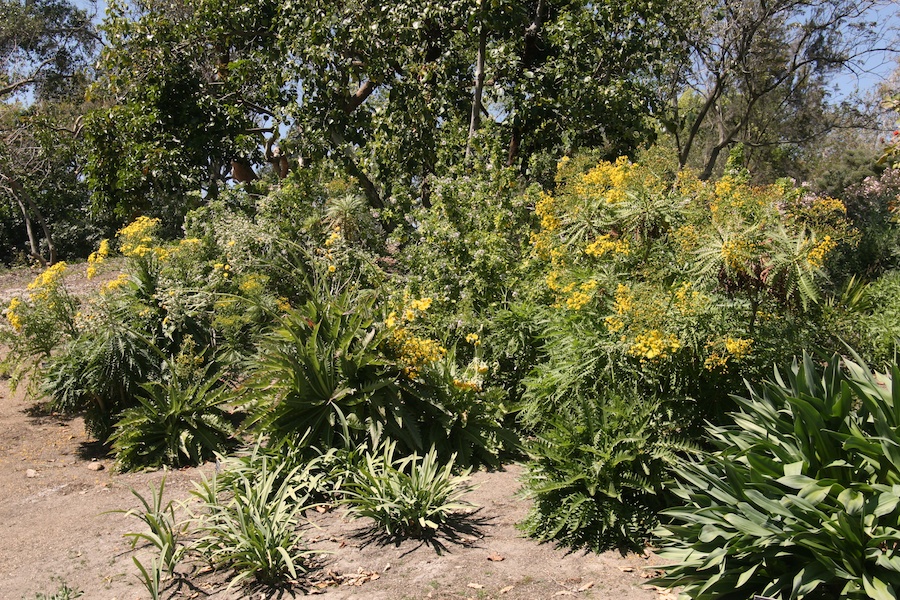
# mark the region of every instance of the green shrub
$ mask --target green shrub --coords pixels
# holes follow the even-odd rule
[[[255,481],[262,473],[277,470],[279,476],[270,489],[275,493],[288,476],[295,503],[305,506],[317,503],[330,503],[346,476],[348,451],[334,448],[321,451],[309,445],[304,438],[290,438],[281,439],[280,445],[264,446],[260,437],[253,446],[220,459],[217,483],[221,489],[226,489],[243,480]]]
[[[153,382],[142,385],[142,392],[136,395],[137,405],[125,410],[115,426],[115,430],[110,439],[119,466],[124,470],[173,466],[197,465],[214,457],[215,453],[224,451],[232,442],[233,429],[223,404],[229,398],[227,389],[214,376],[191,382],[183,382],[174,373],[166,383]]]
[[[93,327],[87,329],[62,350],[47,360],[41,390],[51,398],[54,410],[67,413],[85,411],[85,425],[89,433],[104,442],[112,432],[114,423],[121,411],[134,403],[134,398],[141,383],[159,378],[162,362],[157,350],[152,347],[141,333],[132,329],[129,324],[118,319],[115,311],[97,316]]]
[[[298,573],[305,572],[307,559],[313,554],[301,546],[299,533],[300,515],[304,507],[298,500],[304,495],[293,479],[299,467],[288,470],[285,465],[271,466],[265,456],[252,474],[239,472],[222,486],[216,479],[200,481],[193,493],[202,503],[202,514],[196,519],[201,536],[194,546],[217,568],[227,567],[236,571],[230,586],[252,577],[263,584],[275,585],[298,579]]]
[[[77,324],[79,301],[65,288],[64,277],[67,266],[65,262],[59,262],[42,272],[27,286],[28,292],[26,297],[13,297],[3,312],[5,319],[0,322],[0,341],[11,349],[0,363],[0,369],[11,374],[11,383],[15,386],[21,378],[40,370],[41,363],[49,357],[53,351],[78,334]]]
[[[441,465],[434,448],[421,457],[417,454],[395,459],[396,444],[388,441],[375,453],[365,453],[361,461],[353,468],[344,488],[341,503],[348,507],[350,514],[356,518],[371,518],[387,535],[420,538],[429,537],[448,522],[454,513],[473,506],[460,500],[472,487],[465,484],[469,471],[453,475],[453,460]]]
[[[696,598],[748,598],[756,594],[784,598],[894,598],[900,582],[900,557],[896,542],[900,533],[900,370],[896,364],[889,373],[875,374],[863,365],[844,360],[834,357],[821,369],[808,354],[784,375],[776,371],[775,379],[750,388],[749,398],[735,398],[740,410],[732,415],[733,425],[709,427],[709,439],[718,449],[701,462],[683,462],[676,470],[679,482],[673,490],[686,505],[663,513],[672,521],[658,531],[665,547],[660,554],[671,563],[657,582],[669,586],[684,586],[683,593]]]
[[[543,542],[555,541],[574,550],[583,548],[598,552],[613,548],[642,549],[658,521],[656,513],[670,501],[664,482],[669,478],[669,470],[676,461],[676,452],[692,450],[687,444],[675,442],[665,429],[658,403],[619,397],[610,392],[602,401],[572,401],[565,410],[547,422],[538,436],[525,446],[530,458],[524,480],[524,494],[534,502],[521,527],[527,534]]]
[[[376,305],[379,296],[375,291],[319,290],[302,308],[287,311],[263,344],[247,385],[247,426],[271,437],[277,446],[284,439],[300,439],[317,448],[374,446],[387,439],[397,442],[402,453],[423,452],[434,445],[442,461],[457,453],[464,464],[496,464],[499,451],[515,442],[502,423],[507,411],[500,390],[486,391],[475,383],[475,363],[459,370],[452,355],[434,340],[418,336],[410,323],[400,323],[393,313],[381,322]],[[430,303],[422,299],[413,303],[423,307]]]
[[[310,300],[303,308],[288,311],[262,346],[260,357],[251,374],[248,423],[259,431],[271,434],[275,440],[296,436],[303,436],[308,443],[321,447],[354,446],[367,437],[375,443],[385,434],[408,440],[416,419],[406,416],[397,385],[398,368],[379,351],[379,339],[373,311],[374,295],[370,293],[352,293],[345,290],[333,298],[321,297]]]

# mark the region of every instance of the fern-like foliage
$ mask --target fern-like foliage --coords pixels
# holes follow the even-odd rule
[[[642,548],[657,521],[657,512],[666,506],[668,499],[664,483],[679,451],[691,451],[690,445],[679,443],[667,436],[658,420],[658,403],[638,400],[629,401],[611,394],[601,401],[582,400],[570,404],[567,412],[550,421],[545,431],[527,446],[531,458],[524,483],[524,493],[535,502],[521,528],[529,535],[543,541],[555,541],[574,550],[583,548],[598,552],[612,548]]]

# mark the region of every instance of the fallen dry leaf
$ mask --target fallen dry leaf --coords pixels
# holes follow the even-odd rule
[[[589,581],[577,589],[578,592],[582,592],[587,590],[591,588],[595,585],[595,581]]]
[[[480,584],[476,583],[468,583],[467,586],[468,588],[477,589],[483,589],[484,586]]]
[[[495,562],[499,562],[505,560],[505,557],[496,553],[495,553],[488,556],[487,560]]]
[[[512,585],[510,585],[500,589],[499,592],[501,594],[505,594],[512,590],[515,587]]]
[[[619,567],[621,571],[631,573],[629,572],[634,572],[634,568],[629,566],[623,566]]]

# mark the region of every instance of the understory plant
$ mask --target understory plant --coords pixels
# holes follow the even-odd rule
[[[574,550],[585,548],[597,553],[612,548],[640,549],[645,545],[651,531],[658,524],[657,513],[671,500],[664,485],[679,453],[694,451],[690,444],[679,441],[668,431],[658,402],[623,397],[611,392],[600,400],[583,398],[572,401],[554,417],[550,417],[540,433],[525,446],[530,458],[524,480],[523,494],[534,501],[529,513],[520,527],[529,535],[543,542],[552,541]]]
[[[661,554],[669,563],[657,584],[682,587],[682,593],[693,598],[749,598],[755,594],[781,598],[857,598],[894,599],[900,586],[900,527],[900,368],[896,363],[885,373],[872,372],[861,360],[842,360],[836,355],[823,366],[806,354],[786,372],[776,371],[774,379],[749,388],[749,397],[735,397],[739,410],[732,414],[732,425],[711,426],[707,433],[716,450],[701,461],[683,461],[676,469],[678,483],[672,487],[685,506],[663,512],[668,521],[658,532],[664,547]]]
[[[188,549],[184,542],[188,531],[188,521],[177,519],[175,502],[171,500],[164,504],[163,499],[165,488],[165,477],[163,477],[158,488],[151,487],[151,494],[149,499],[132,488],[132,492],[141,504],[142,508],[116,512],[124,512],[126,516],[134,516],[147,526],[147,531],[126,533],[125,536],[131,538],[132,551],[141,542],[147,542],[155,551],[146,565],[135,556],[131,556],[139,573],[138,578],[147,590],[152,599],[157,599],[165,588],[165,580],[175,576],[175,568],[184,556]]]
[[[454,513],[473,507],[461,497],[473,488],[466,483],[469,470],[454,475],[454,461],[441,464],[435,450],[431,449],[423,455],[395,456],[396,442],[386,442],[374,452],[365,452],[359,462],[350,471],[350,477],[344,484],[342,504],[346,506],[353,517],[372,519],[376,526],[389,536],[424,538],[429,537],[448,524]]]
[[[264,456],[254,473],[238,472],[223,485],[216,479],[203,479],[192,493],[202,502],[201,513],[197,519],[197,529],[201,536],[194,546],[214,567],[233,569],[234,573],[230,586],[251,578],[268,585],[277,585],[297,580],[298,576],[307,570],[307,564],[313,553],[303,546],[299,530],[301,514],[305,507],[301,502],[303,490],[293,479],[300,467],[288,469],[284,463],[273,467]]]
[[[432,446],[444,462],[458,452],[461,462],[468,464],[496,464],[498,454],[511,437],[504,429],[503,418],[507,411],[499,394],[486,392],[475,378],[479,367],[457,369],[452,355],[435,340],[418,335],[407,322],[392,313],[382,320],[376,290],[353,290],[353,282],[342,282],[334,288],[320,288],[304,306],[286,311],[263,344],[247,385],[245,426],[270,436],[276,445],[286,438],[301,439],[312,446],[354,448],[364,444],[372,449],[388,438],[398,444],[401,453],[424,452]],[[421,308],[406,308],[404,314],[421,313],[431,300],[421,299],[410,303]]]
[[[124,410],[110,439],[119,467],[124,470],[170,466],[198,465],[225,450],[233,443],[233,428],[223,405],[229,397],[227,388],[215,377],[207,375],[193,381],[184,381],[173,372],[168,381],[143,383],[141,392],[136,395],[137,405]]]

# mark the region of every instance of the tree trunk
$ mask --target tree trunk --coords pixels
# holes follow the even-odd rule
[[[465,161],[469,161],[471,154],[471,147],[474,136],[480,125],[482,102],[485,74],[485,61],[487,34],[487,29],[485,23],[485,19],[484,0],[480,0],[479,4],[480,22],[480,26],[479,41],[475,73],[475,84],[469,129],[465,153]]]
[[[25,223],[32,257],[40,262],[43,268],[56,263],[56,251],[51,231],[41,211],[30,195],[15,178],[5,176],[12,194],[21,209]],[[49,260],[44,258],[40,251],[39,243],[33,229],[32,220],[40,226],[47,244],[49,256]]]

